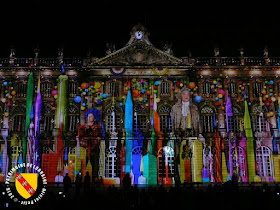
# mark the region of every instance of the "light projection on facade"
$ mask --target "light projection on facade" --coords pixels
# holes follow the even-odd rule
[[[121,184],[126,173],[130,174],[132,184],[165,185],[188,182],[225,182],[236,176],[239,182],[280,182],[279,132],[280,128],[279,95],[280,88],[278,78],[279,58],[268,58],[268,56],[257,58],[246,57],[242,54],[236,58],[220,57],[216,52],[214,57],[197,58],[187,57],[175,57],[170,47],[165,45],[164,50],[157,49],[150,41],[148,31],[141,25],[137,25],[132,30],[127,44],[119,50],[109,46],[105,57],[64,58],[62,48],[57,58],[40,58],[37,50],[34,58],[15,58],[15,52],[7,59],[0,59],[0,75],[1,91],[0,114],[1,120],[0,181],[3,182],[9,170],[18,163],[30,162],[42,168],[46,175],[48,182],[54,182],[67,173],[73,182],[79,173],[84,177],[87,171],[94,181],[102,177],[104,184]]]

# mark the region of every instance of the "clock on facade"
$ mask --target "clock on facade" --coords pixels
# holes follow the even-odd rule
[[[136,31],[135,34],[135,38],[137,39],[141,39],[143,36],[143,32],[141,31]]]

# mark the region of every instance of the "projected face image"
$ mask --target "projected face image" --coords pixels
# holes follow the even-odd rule
[[[88,123],[92,123],[90,124],[94,123],[94,115],[90,113],[88,116]]]
[[[181,96],[182,102],[189,102],[190,96],[190,94],[188,90],[184,90],[183,92],[182,90]]]

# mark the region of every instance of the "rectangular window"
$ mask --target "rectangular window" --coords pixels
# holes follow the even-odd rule
[[[26,97],[27,89],[27,84],[25,83],[16,83],[16,87],[15,89],[17,98],[18,97]]]
[[[117,158],[116,148],[114,147],[109,147],[106,155],[105,168],[105,177],[119,177],[120,175],[120,160],[121,159]]]
[[[280,83],[277,83],[278,93],[279,95],[280,93]]]
[[[170,83],[165,81],[163,82],[161,82],[160,87],[160,96],[163,97],[169,97],[171,96],[170,87]]]
[[[253,116],[253,120],[254,130],[256,132],[266,132],[267,130],[267,123],[263,116],[259,115],[255,115],[257,116]]]
[[[230,96],[235,97],[237,94],[237,84],[232,82],[228,84],[228,91],[229,95],[232,95]]]
[[[106,117],[106,122],[105,126],[106,128],[106,132],[110,132],[109,133],[113,132],[113,116],[110,114],[109,113]],[[116,133],[119,129],[120,131],[120,115],[115,115],[115,121]]]
[[[208,133],[210,132],[214,132],[213,125],[213,115],[204,115],[203,117],[202,115],[203,128],[204,132]]]
[[[12,131],[17,132],[24,132],[25,126],[25,116],[23,115],[15,115],[12,122]]]
[[[67,129],[71,132],[75,132],[74,133],[78,131],[79,120],[79,116],[77,115],[69,115],[69,129]]]
[[[50,153],[49,152],[49,147],[45,146],[43,146],[42,149],[42,154]]]
[[[260,97],[261,95],[262,87],[262,83],[258,82],[254,82],[256,83],[252,83],[253,92],[253,96],[256,97]]]
[[[256,158],[258,175],[265,179],[267,179],[272,175],[272,171],[271,162],[270,153],[269,149],[263,146],[260,146],[256,151]]]
[[[52,132],[52,122],[53,116],[50,115],[46,115],[42,117],[40,121],[40,130],[41,134],[43,132]]]
[[[142,131],[146,131],[148,128],[147,119],[146,115],[141,114],[143,115],[138,114],[137,117],[137,122],[138,128]],[[135,117],[134,115],[134,117],[134,124],[136,120]]]
[[[238,116],[228,116],[227,121],[228,119],[228,130],[230,131],[239,132],[240,130],[239,120]]]
[[[203,97],[212,97],[212,95],[211,84],[209,83],[203,83],[202,86],[202,93]]]
[[[239,173],[241,177],[245,177],[246,173],[245,175],[245,162],[243,149],[240,147],[238,147],[238,161]]]
[[[158,169],[159,177],[162,178],[166,177],[166,172],[169,178],[170,177],[174,177],[174,157],[158,157],[159,164]]]
[[[49,98],[53,95],[51,95],[52,89],[52,84],[50,83],[41,83],[40,87],[40,91],[42,95],[42,97]]]
[[[119,97],[119,82],[117,82],[113,81],[115,82],[111,82],[109,83],[109,87],[108,96],[110,97],[114,96],[115,97]]]
[[[69,97],[73,97],[72,98],[76,96],[77,92],[77,83],[73,82],[68,82],[68,87],[67,92]]]
[[[160,115],[160,130],[165,133],[167,132],[171,132],[172,130],[172,124],[171,122],[169,126],[169,124],[170,116],[168,115]]]

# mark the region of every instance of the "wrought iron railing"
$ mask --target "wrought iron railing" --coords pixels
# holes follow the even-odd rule
[[[205,66],[263,66],[280,66],[280,57],[271,57],[267,58],[263,57],[197,57],[193,58],[183,57],[182,65]],[[66,66],[81,66],[92,65],[89,60],[92,59],[80,58],[63,58],[63,62],[58,58],[4,58],[0,58],[0,67],[21,67],[42,66],[57,67],[63,65],[61,64],[66,64]],[[86,63],[87,60],[89,63]]]
[[[18,67],[45,66],[62,66],[60,65],[65,64],[68,66],[82,66],[83,64],[83,58],[65,58],[64,57],[63,62],[58,58],[37,58],[39,59],[33,58],[11,58],[13,59],[7,58],[0,58],[0,67]]]

